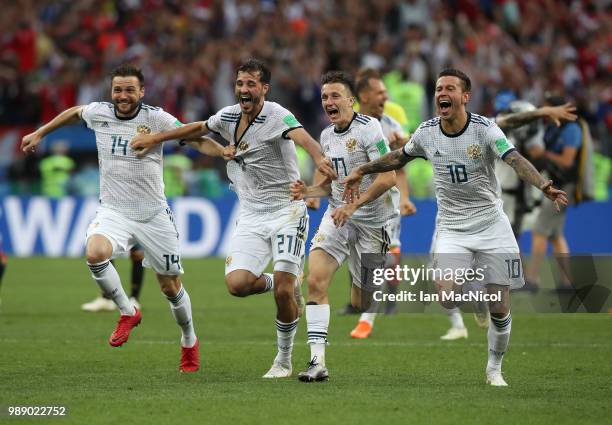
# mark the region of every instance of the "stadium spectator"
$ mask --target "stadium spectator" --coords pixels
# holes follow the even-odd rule
[[[187,173],[192,169],[192,160],[182,152],[181,146],[177,147],[174,147],[172,151],[164,156],[164,185],[165,193],[168,198],[172,198],[182,196],[186,194],[188,189]]]
[[[46,196],[53,198],[59,198],[68,195],[69,184],[72,172],[75,166],[74,160],[68,156],[68,146],[65,142],[56,141],[51,148],[52,154],[40,161],[39,165],[42,183],[42,193]]]
[[[552,123],[547,124],[544,135],[544,145],[537,152],[532,155],[553,180],[568,194],[570,203],[575,202],[576,187],[579,179],[580,165],[580,159],[587,153],[582,148],[592,143],[584,138],[589,136],[588,132],[584,132],[579,123],[566,121],[559,127]],[[527,288],[534,291],[538,289],[540,267],[547,251],[547,242],[551,243],[553,253],[560,259],[569,255],[569,247],[564,235],[566,208],[562,208],[560,213],[550,200],[544,199],[541,204],[532,231],[532,261],[526,272]],[[558,95],[550,95],[546,100],[548,106],[558,106],[566,103],[565,98]],[[568,273],[562,273],[557,284],[561,289],[572,289]]]
[[[576,102],[580,99],[598,150],[609,151],[605,140],[610,131],[609,107],[610,39],[608,34],[612,18],[606,3],[580,0],[565,2],[477,2],[375,1],[356,4],[354,0],[277,2],[259,1],[213,2],[174,2],[150,1],[108,2],[103,9],[91,1],[7,2],[0,20],[4,32],[0,44],[0,124],[38,124],[68,105],[89,103],[106,83],[102,77],[120,62],[133,61],[154,76],[147,89],[148,98],[187,123],[200,120],[234,100],[230,88],[235,64],[256,52],[268,61],[275,77],[268,99],[287,106],[311,133],[318,134],[325,125],[325,117],[313,106],[318,100],[320,88],[316,79],[325,69],[357,70],[361,65],[375,66],[386,78],[391,100],[410,102],[411,127],[431,115],[432,107],[429,98],[437,70],[450,66],[473,70],[474,85],[480,87],[472,101],[472,111],[491,117],[495,93],[504,88],[514,89],[517,97],[537,105],[542,104],[544,90],[553,81],[561,85]],[[431,170],[427,162],[417,161],[408,165],[415,197],[431,196]],[[610,162],[597,160],[604,182]],[[599,197],[607,196],[607,185],[600,185]],[[412,88],[398,87],[407,78]],[[24,172],[17,177],[27,180]]]

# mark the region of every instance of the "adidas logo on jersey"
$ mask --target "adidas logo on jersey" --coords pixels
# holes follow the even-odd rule
[[[109,128],[109,123],[106,121],[105,121],[99,126],[102,128]]]
[[[437,150],[436,151],[434,155],[435,156],[441,156],[440,152]]]

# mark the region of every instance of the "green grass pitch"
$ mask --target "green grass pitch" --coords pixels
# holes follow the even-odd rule
[[[509,351],[503,365],[509,388],[491,388],[484,385],[484,369],[486,361],[486,335],[466,313],[465,318],[471,337],[465,341],[446,343],[438,339],[448,326],[446,317],[439,314],[402,314],[379,318],[370,340],[354,342],[348,335],[357,318],[335,314],[347,300],[346,272],[339,272],[330,293],[332,308],[327,363],[330,370],[330,382],[305,384],[294,378],[271,381],[262,379],[275,354],[274,302],[270,293],[243,299],[228,296],[223,280],[222,259],[186,260],[184,280],[194,306],[194,320],[201,342],[203,368],[198,374],[184,375],[178,373],[180,333],[149,269],[143,290],[143,321],[122,348],[111,348],[106,341],[117,320],[117,313],[83,313],[78,306],[94,297],[97,291],[83,259],[11,259],[2,287],[0,317],[0,422],[7,420],[6,407],[12,405],[56,405],[68,407],[68,416],[62,419],[11,419],[9,423],[122,424],[396,424],[596,424],[611,423],[612,316],[608,314],[515,314]],[[306,365],[309,355],[302,318],[294,351],[294,375]],[[118,260],[118,270],[126,283],[129,270],[128,260]]]

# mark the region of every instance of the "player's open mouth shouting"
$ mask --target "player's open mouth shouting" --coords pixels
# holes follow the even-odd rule
[[[448,99],[439,99],[438,102],[438,108],[441,116],[442,115],[447,115],[450,113],[452,104],[450,100]]]
[[[253,102],[253,99],[251,95],[247,94],[241,94],[239,99],[242,106],[251,106]]]
[[[339,109],[335,106],[328,106],[330,107],[326,107],[325,110],[332,123],[339,118],[340,118],[340,114]]]

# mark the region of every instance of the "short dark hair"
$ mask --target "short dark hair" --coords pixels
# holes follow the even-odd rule
[[[356,75],[356,79],[355,88],[357,96],[363,91],[369,87],[369,83],[371,79],[375,79],[380,80],[382,79],[380,74],[377,70],[370,68],[365,68],[358,71]]]
[[[544,94],[544,102],[551,106],[559,106],[563,105],[568,102],[567,101],[565,97],[561,93],[554,91],[546,91]]]
[[[236,78],[239,72],[243,72],[252,73],[259,72],[259,78],[261,82],[265,84],[269,84],[271,79],[271,73],[267,66],[261,61],[257,59],[251,58],[244,62],[237,68],[236,73]]]
[[[322,86],[326,84],[337,83],[343,84],[349,91],[351,95],[355,95],[355,89],[354,85],[353,80],[350,74],[344,71],[328,71],[322,76],[321,81]]]
[[[133,76],[138,78],[141,87],[145,86],[144,85],[144,76],[141,69],[134,65],[125,63],[127,64],[122,64],[116,67],[111,73],[111,82],[116,77],[126,77]]]
[[[451,76],[459,78],[462,82],[463,86],[463,90],[466,92],[471,92],[471,81],[469,77],[463,72],[457,69],[452,68],[448,68],[441,71],[438,75],[438,79],[445,76]]]

